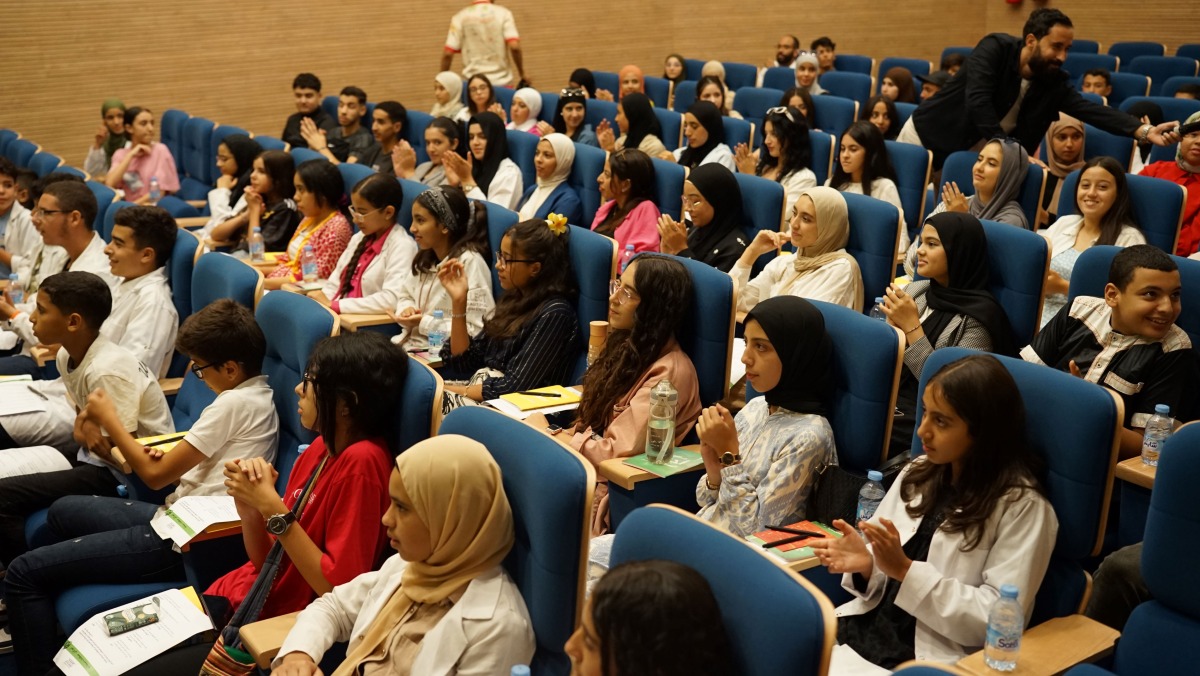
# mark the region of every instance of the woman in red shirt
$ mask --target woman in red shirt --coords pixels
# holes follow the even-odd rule
[[[1175,254],[1186,257],[1196,253],[1200,242],[1200,111],[1189,116],[1184,124],[1179,127],[1180,140],[1175,162],[1161,161],[1150,164],[1141,171],[1140,175],[1163,179],[1179,184],[1187,190],[1187,196]]]

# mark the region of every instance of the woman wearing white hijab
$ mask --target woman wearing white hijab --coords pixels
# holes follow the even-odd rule
[[[430,113],[435,117],[447,117],[452,119],[462,111],[465,107],[462,101],[462,92],[463,82],[460,76],[450,71],[444,71],[436,74],[434,87],[436,103]]]
[[[546,218],[549,213],[556,213],[565,216],[570,224],[582,224],[582,205],[577,193],[566,181],[570,175],[575,154],[574,144],[565,134],[553,133],[539,141],[535,155],[536,185],[526,190],[519,203],[519,219]]]
[[[528,132],[540,135],[540,131],[537,128],[538,117],[542,107],[542,99],[540,94],[537,90],[530,88],[521,88],[514,93],[510,115],[511,119],[505,127],[509,129]]]

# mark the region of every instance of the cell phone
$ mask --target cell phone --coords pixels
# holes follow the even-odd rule
[[[107,614],[103,617],[106,631],[109,636],[116,636],[155,623],[159,620],[159,605],[157,597],[150,602],[117,611]]]

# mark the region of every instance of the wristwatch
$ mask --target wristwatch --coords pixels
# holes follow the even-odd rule
[[[273,515],[267,519],[265,527],[268,533],[277,537],[282,536],[296,519],[294,512],[289,511],[285,513]]]
[[[741,461],[740,454],[736,454],[731,452],[726,452],[721,455],[719,459],[722,465],[727,466],[731,466],[736,464],[740,464]]]

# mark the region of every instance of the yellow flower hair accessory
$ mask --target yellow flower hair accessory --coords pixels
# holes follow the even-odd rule
[[[564,234],[567,230],[568,226],[568,221],[566,217],[560,214],[550,213],[547,218],[546,221],[548,227],[556,236]]]

